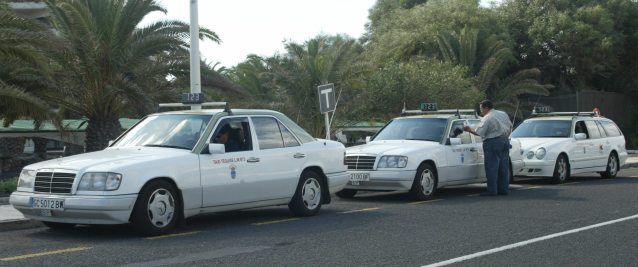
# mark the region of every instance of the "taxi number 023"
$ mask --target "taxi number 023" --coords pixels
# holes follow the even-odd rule
[[[36,198],[32,198],[31,200],[31,204],[32,208],[41,209],[59,210],[63,210],[64,208],[64,201],[60,199],[56,199]]]

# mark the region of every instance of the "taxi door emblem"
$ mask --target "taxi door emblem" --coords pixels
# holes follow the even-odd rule
[[[232,179],[235,179],[236,177],[236,166],[233,164],[231,164],[229,168],[230,168],[230,174]]]
[[[464,163],[464,153],[461,153],[461,163]]]

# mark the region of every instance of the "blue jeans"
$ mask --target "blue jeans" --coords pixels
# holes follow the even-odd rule
[[[508,137],[499,137],[488,139],[483,141],[484,159],[485,170],[487,178],[487,190],[489,194],[507,194],[509,187],[509,153],[510,145]]]

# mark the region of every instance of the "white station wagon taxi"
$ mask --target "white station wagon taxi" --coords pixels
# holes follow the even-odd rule
[[[614,178],[621,166],[625,164],[627,156],[623,134],[613,121],[596,115],[592,112],[556,112],[552,113],[534,113],[532,118],[526,120],[513,131],[511,137],[520,141],[525,165],[516,175],[536,177],[551,177],[556,183],[563,183],[573,174],[592,172],[599,172],[603,178]]]
[[[340,191],[348,181],[344,162],[345,148],[341,143],[314,138],[283,114],[274,111],[231,109],[175,111],[149,115],[120,136],[105,150],[46,161],[26,166],[20,174],[18,188],[10,197],[10,203],[28,218],[39,220],[51,228],[66,228],[78,224],[125,224],[130,222],[141,232],[148,235],[162,234],[174,228],[179,220],[204,213],[287,204],[292,213],[298,216],[310,216],[316,214],[322,205],[330,202],[330,192]]]
[[[411,116],[395,118],[383,127],[367,144],[348,148],[346,152],[346,160],[350,181],[343,191],[337,192],[337,196],[347,198],[354,197],[358,190],[381,191],[408,191],[413,199],[422,200],[431,198],[439,187],[485,182],[484,158],[481,139],[461,130],[464,125],[476,126],[480,121],[473,110],[441,110],[428,112],[416,111],[404,111],[403,115],[420,114]],[[517,141],[513,141],[510,153],[512,169],[522,169],[520,145]]]

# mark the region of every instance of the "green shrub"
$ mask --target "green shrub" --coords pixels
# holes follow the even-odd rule
[[[6,179],[2,181],[0,181],[0,193],[10,193],[16,190],[18,181],[18,178],[16,177],[14,178]]]

